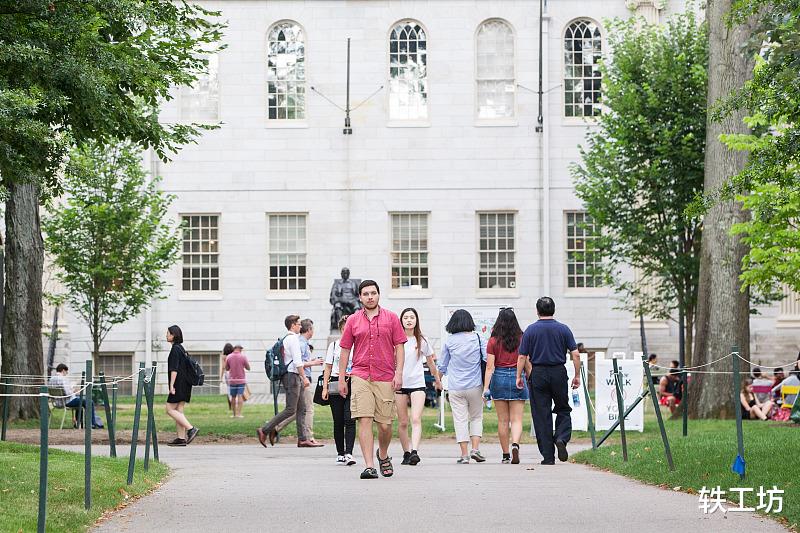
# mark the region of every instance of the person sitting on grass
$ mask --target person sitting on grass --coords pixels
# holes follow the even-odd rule
[[[681,400],[680,387],[680,368],[674,367],[669,369],[669,373],[662,377],[659,383],[659,388],[658,392],[660,405],[669,407],[670,413],[674,413]]]
[[[757,396],[753,392],[751,380],[747,379],[742,382],[740,397],[740,401],[742,405],[742,418],[750,420],[760,419],[761,420],[767,420],[772,406],[772,401],[760,402]]]
[[[772,389],[773,393],[780,395],[784,386],[800,386],[800,371],[796,365],[795,367],[790,373],[788,377],[783,380]],[[797,395],[795,394],[788,394],[783,400],[784,403],[788,405],[794,405]]]

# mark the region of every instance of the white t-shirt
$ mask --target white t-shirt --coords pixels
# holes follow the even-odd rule
[[[325,364],[332,364],[331,375],[333,377],[339,377],[339,369],[341,353],[341,347],[338,341],[331,342],[327,349],[325,361]],[[351,373],[352,365],[353,350],[351,350],[347,368],[347,373]]]
[[[410,388],[418,388],[425,387],[424,363],[425,359],[433,353],[427,341],[423,338],[420,353],[418,358],[416,337],[410,336],[404,346],[405,351],[403,373],[403,380],[402,387],[407,389]]]

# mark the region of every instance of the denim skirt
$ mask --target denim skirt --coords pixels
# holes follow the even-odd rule
[[[495,368],[490,385],[490,392],[493,400],[503,400],[507,401],[518,400],[528,401],[529,395],[527,380],[523,372],[523,382],[524,384],[522,389],[518,389],[516,385],[516,367],[502,368]]]

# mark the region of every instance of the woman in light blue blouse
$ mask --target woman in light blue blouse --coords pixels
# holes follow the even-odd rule
[[[486,342],[475,331],[475,324],[470,314],[466,310],[460,309],[453,313],[446,327],[446,331],[450,334],[443,346],[441,362],[438,366],[439,372],[447,376],[449,401],[451,405],[456,436],[461,453],[457,463],[468,464],[471,458],[477,462],[484,462],[485,458],[479,450],[483,426],[483,376],[481,370],[481,361],[486,359]],[[468,454],[467,442],[471,443],[471,449]]]

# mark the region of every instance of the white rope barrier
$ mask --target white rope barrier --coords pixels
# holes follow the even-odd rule
[[[796,360],[791,362],[782,364],[777,366],[765,366],[754,363],[741,356],[740,354],[737,354],[738,358],[754,367],[758,367],[764,369],[772,370],[800,364],[800,360]]]

